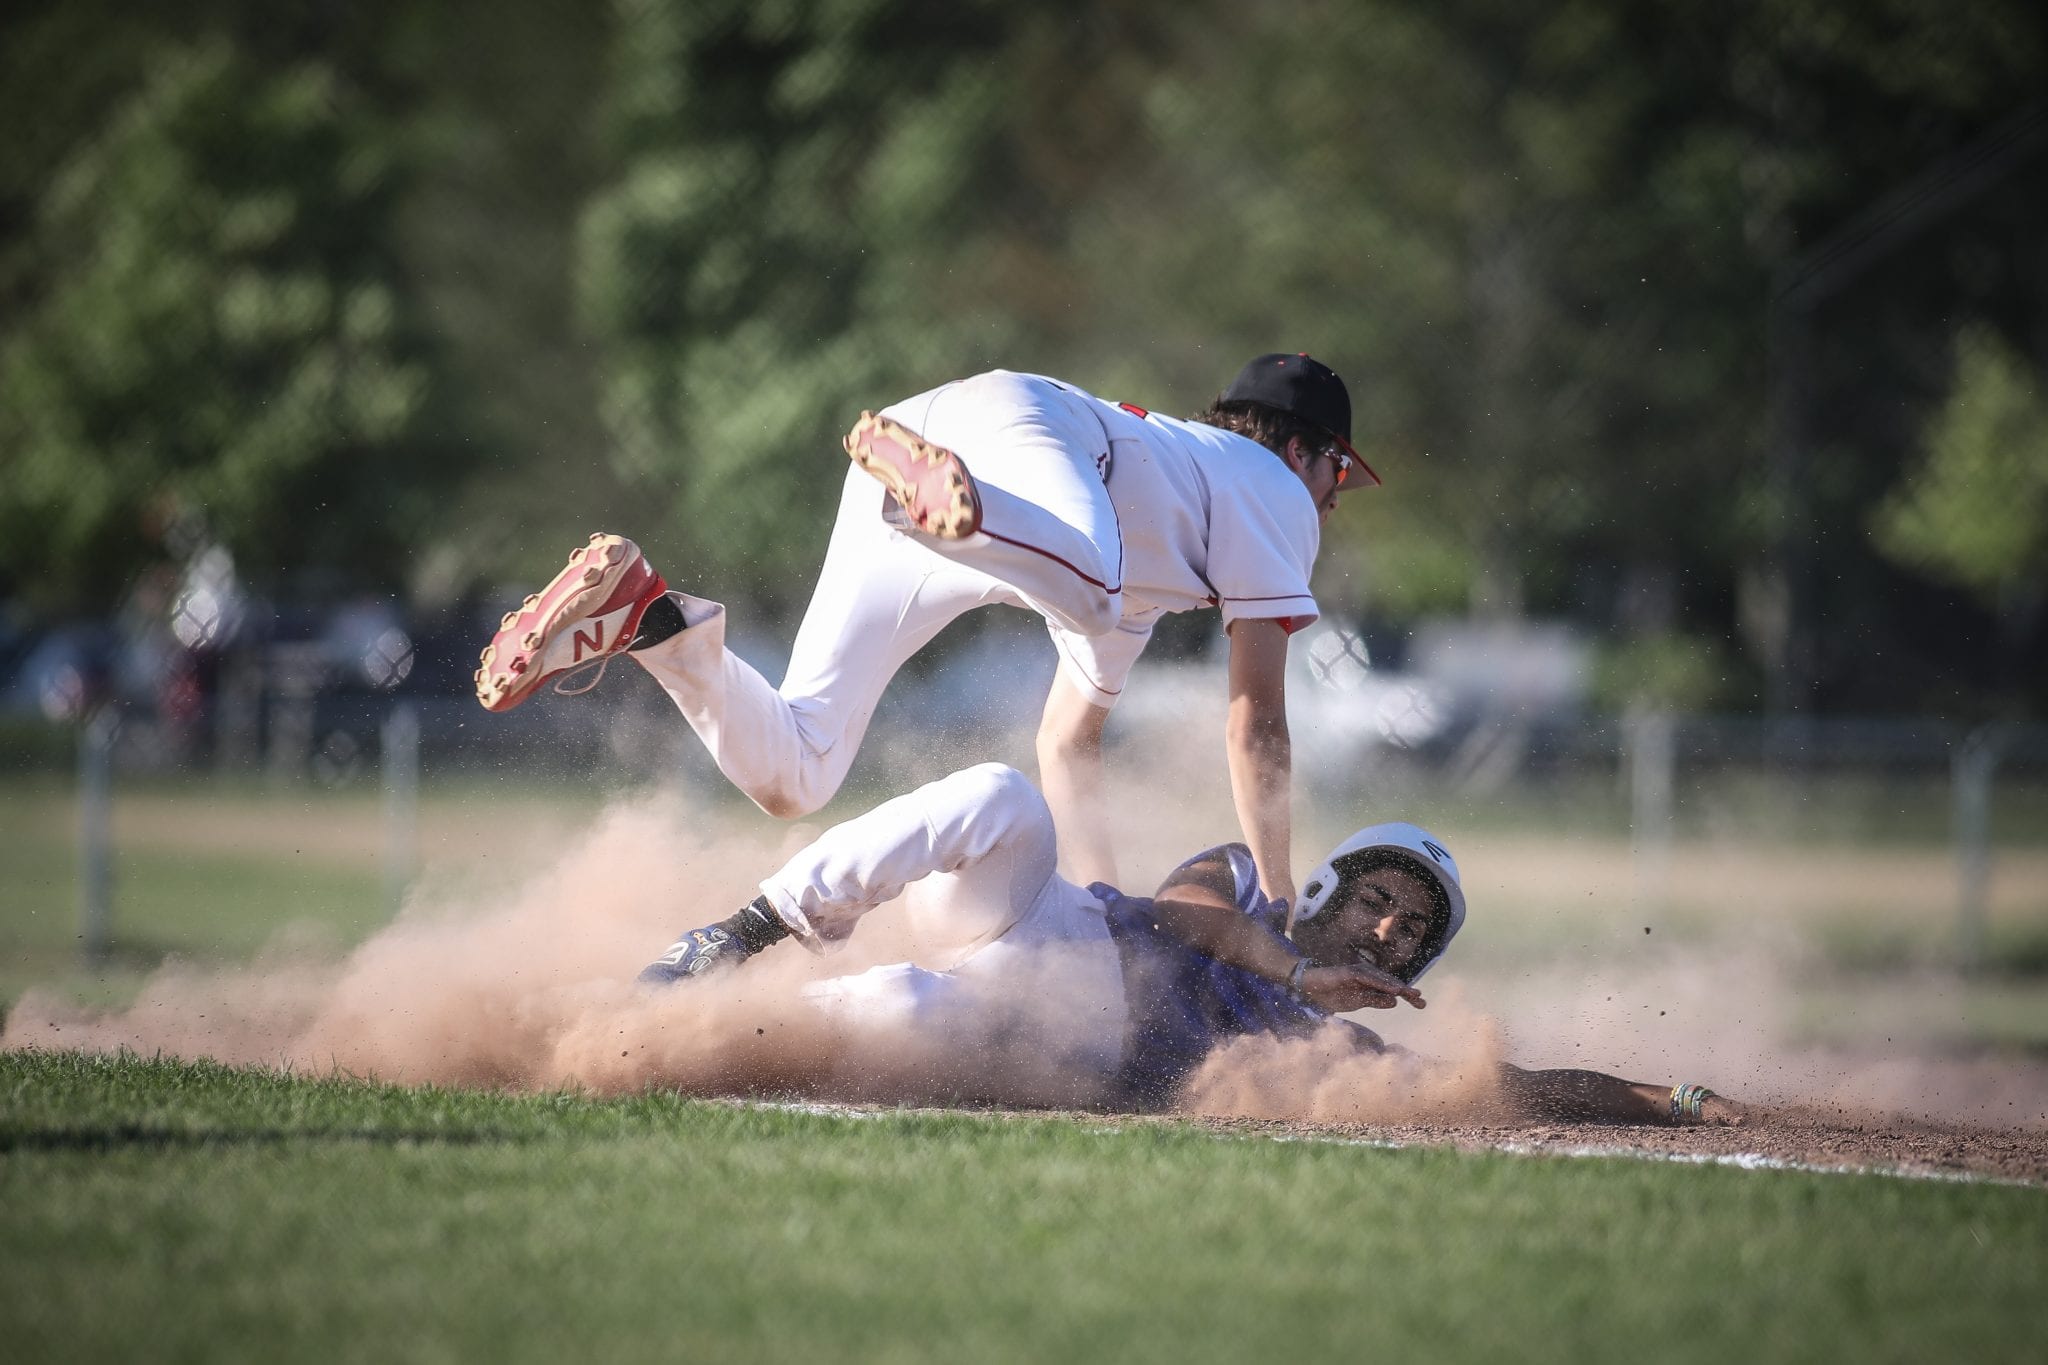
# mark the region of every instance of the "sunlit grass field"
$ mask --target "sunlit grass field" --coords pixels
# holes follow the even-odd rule
[[[856,1117],[645,1096],[615,1100],[411,1089],[141,1060],[17,1054],[0,1057],[0,1304],[11,1357],[24,1360],[1122,1360],[2036,1360],[2048,1326],[2048,1192],[2024,1188],[1596,1160],[1523,1158],[1225,1137],[1187,1124],[903,1112]]]
[[[1437,1359],[2036,1359],[2048,1331],[2048,1195],[2038,1189],[1231,1138],[1191,1124],[915,1113],[851,1116],[642,1096],[612,1100],[388,1086],[141,1059],[0,1054],[0,1311],[11,1358],[40,1359],[1099,1359],[1167,1361],[1348,1356]],[[0,782],[0,1006],[33,986],[101,1004],[124,1001],[164,959],[243,962],[289,925],[347,946],[390,920],[385,813],[376,791],[197,781],[125,784],[116,799],[114,954],[93,966],[79,960],[75,792],[60,778]],[[1809,988],[1809,1029],[1825,1037],[1829,988],[1869,998],[1857,975],[1924,969],[1927,905],[1951,883],[1945,850],[1879,841],[1818,849],[1681,841],[1673,855],[1671,903],[1651,909],[1664,935],[1706,946],[1760,918],[1793,924],[1844,975]],[[1613,935],[1639,942],[1638,868],[1609,830],[1561,839],[1538,822],[1462,840],[1468,883],[1485,910],[1459,969],[1509,974]],[[478,783],[429,786],[411,839],[424,874],[460,886],[464,867],[533,863],[615,791]],[[1994,974],[1971,985],[1972,1011],[1949,1014],[1939,1046],[2040,1049],[2048,1033],[2035,953],[2048,912],[2037,847],[2005,845],[1993,899]],[[709,804],[701,818],[731,824],[736,865],[775,848],[757,813]],[[1731,876],[1760,866],[1782,899],[1724,915]],[[1148,828],[1132,861],[1164,860],[1195,834]]]

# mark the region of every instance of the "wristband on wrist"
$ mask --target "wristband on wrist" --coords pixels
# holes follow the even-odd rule
[[[1682,1083],[1673,1087],[1670,1098],[1670,1110],[1672,1121],[1679,1124],[1696,1123],[1701,1120],[1704,1101],[1714,1093],[1700,1085]]]
[[[1297,959],[1286,980],[1286,986],[1290,995],[1297,999],[1302,999],[1302,981],[1310,965],[1309,960],[1305,957]]]

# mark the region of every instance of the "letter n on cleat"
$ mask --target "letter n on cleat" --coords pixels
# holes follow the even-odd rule
[[[594,624],[591,634],[579,629],[572,636],[572,662],[579,662],[583,659],[586,647],[599,652],[603,650],[604,622],[600,620]]]

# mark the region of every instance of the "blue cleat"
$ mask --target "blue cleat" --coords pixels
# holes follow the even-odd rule
[[[665,986],[712,971],[727,970],[772,944],[792,935],[764,894],[724,921],[685,933],[663,956],[643,970],[637,978],[643,984]]]
[[[687,932],[659,958],[641,971],[636,979],[642,984],[664,986],[719,970],[728,970],[752,955],[752,951],[735,936],[719,924]]]

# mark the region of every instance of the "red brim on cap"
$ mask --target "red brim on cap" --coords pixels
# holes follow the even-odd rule
[[[1358,453],[1348,440],[1331,432],[1332,436],[1354,462],[1368,482],[1362,482],[1354,486],[1358,488],[1383,486],[1383,480]],[[1340,491],[1348,491],[1340,487]]]

